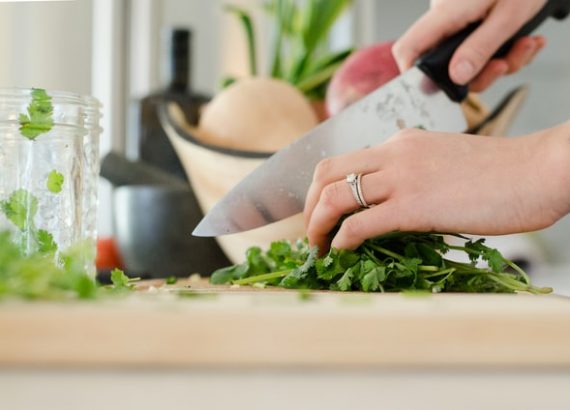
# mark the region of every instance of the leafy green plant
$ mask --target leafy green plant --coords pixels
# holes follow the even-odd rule
[[[245,262],[215,271],[210,279],[213,284],[226,284],[251,285],[260,283],[287,288],[375,292],[425,291],[433,293],[444,292],[486,292],[509,293],[524,291],[532,293],[549,293],[553,289],[534,287],[525,272],[511,261],[503,257],[500,252],[485,245],[483,239],[474,241],[460,235],[454,235],[464,240],[464,244],[460,246],[446,243],[442,234],[428,233],[404,233],[396,232],[367,240],[355,251],[331,249],[325,256],[318,257],[318,248],[308,246],[307,241],[298,241],[294,246],[286,241],[273,242],[266,252],[255,246],[247,250]],[[469,262],[460,262],[444,257],[451,250],[460,251],[467,255]]]
[[[68,297],[75,297],[88,299],[94,297],[96,293],[96,284],[83,270],[82,266],[78,263],[73,263],[77,258],[78,249],[61,256],[61,265],[54,262],[55,254],[54,250],[42,250],[26,255],[17,244],[12,241],[10,232],[0,232],[0,299],[9,297],[31,299],[60,299]]]
[[[265,9],[272,20],[274,33],[269,73],[271,77],[284,80],[295,86],[311,99],[323,99],[326,91],[326,85],[338,67],[351,53],[353,49],[348,49],[337,52],[326,51],[325,43],[334,24],[352,2],[351,0],[271,0],[265,3]],[[256,37],[254,25],[250,15],[246,10],[235,6],[227,6],[226,10],[232,13],[240,20],[247,39],[250,73],[253,77],[258,74],[258,66],[255,42]],[[222,85],[230,85],[235,79],[233,78],[226,78]]]
[[[111,274],[112,285],[106,286],[101,286],[85,271],[84,264],[86,250],[80,244],[56,256],[56,248],[46,248],[27,254],[13,241],[12,234],[8,231],[0,231],[0,300],[9,298],[16,299],[51,300],[84,299],[92,299],[115,295],[123,295],[134,290],[133,282],[138,280],[127,277],[120,269],[115,269]]]

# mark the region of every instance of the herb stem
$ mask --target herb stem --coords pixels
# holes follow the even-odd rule
[[[423,274],[423,278],[430,278],[439,276],[444,275],[448,275],[456,271],[456,268],[448,268],[437,272],[424,275]]]
[[[419,271],[430,272],[437,272],[441,269],[439,267],[431,265],[419,265],[418,268]]]
[[[369,246],[373,249],[379,252],[398,260],[398,261],[402,261],[404,259],[403,256],[389,250],[378,245],[372,244],[371,244],[367,246]]]
[[[523,279],[527,285],[530,285],[530,279],[526,273],[520,267],[510,260],[506,259],[505,260],[505,261],[509,267],[510,267],[518,273]]]
[[[371,244],[372,245],[368,245],[375,250],[400,261],[404,259],[404,257],[398,254],[380,246]],[[441,268],[431,265],[419,265],[418,268],[419,271],[436,272]],[[382,262],[377,258],[375,256],[369,249],[365,248],[365,253],[379,264]]]
[[[267,273],[236,280],[231,283],[239,285],[244,285],[267,281],[274,279],[283,278],[293,270],[282,270],[284,271],[273,272]]]

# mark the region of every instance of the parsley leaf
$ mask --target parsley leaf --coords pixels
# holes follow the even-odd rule
[[[362,270],[366,272],[362,277],[361,282],[361,286],[363,291],[367,292],[371,292],[375,291],[382,290],[382,286],[381,283],[385,281],[386,277],[386,268],[383,266],[378,266],[370,261],[365,262]]]
[[[37,231],[36,238],[39,248],[39,252],[45,253],[57,251],[58,247],[54,239],[52,234],[45,230],[41,229]]]
[[[247,273],[248,269],[248,263],[242,263],[244,264],[234,265],[219,269],[212,273],[209,281],[213,284],[221,284],[228,283],[234,280],[240,279],[242,277]]]
[[[52,100],[45,90],[41,89],[33,89],[31,93],[32,96],[32,100],[27,109],[27,114],[20,114],[19,118],[20,128],[20,133],[25,137],[33,141],[41,134],[49,132],[53,126],[53,106],[51,100]]]
[[[342,291],[346,291],[350,290],[352,284],[352,280],[354,275],[354,268],[352,267],[347,269],[341,277],[336,283],[337,288]]]
[[[2,201],[0,203],[1,209],[8,219],[22,231],[27,231],[33,227],[33,220],[37,212],[38,206],[38,199],[28,191],[24,189],[18,189],[12,193],[8,200]]]
[[[56,194],[61,192],[64,181],[64,175],[55,170],[52,170],[48,175],[47,182],[46,184],[49,191]]]

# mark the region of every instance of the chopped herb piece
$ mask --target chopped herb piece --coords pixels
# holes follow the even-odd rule
[[[134,285],[130,282],[133,281],[121,270],[116,268],[111,271],[111,280],[114,290],[120,291],[133,289]]]
[[[178,280],[177,277],[173,276],[170,276],[166,278],[165,282],[167,285],[171,285],[176,284]]]
[[[313,297],[313,295],[310,290],[306,289],[300,289],[298,292],[298,296],[301,301],[308,301],[312,299]]]

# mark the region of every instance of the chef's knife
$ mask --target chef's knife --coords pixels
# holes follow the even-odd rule
[[[310,185],[315,167],[319,161],[325,158],[381,143],[402,128],[420,126],[430,130],[446,132],[460,132],[465,130],[466,123],[458,103],[467,96],[468,87],[455,85],[448,76],[448,68],[452,55],[462,42],[475,30],[479,23],[474,23],[448,39],[420,59],[417,65],[349,107],[336,116],[326,121],[292,144],[276,153],[243,180],[214,206],[202,220],[192,234],[198,236],[215,236],[241,232],[269,224],[302,212],[306,194]],[[495,58],[506,55],[516,40],[530,33],[549,16],[562,20],[570,11],[570,0],[551,0],[496,53]]]

